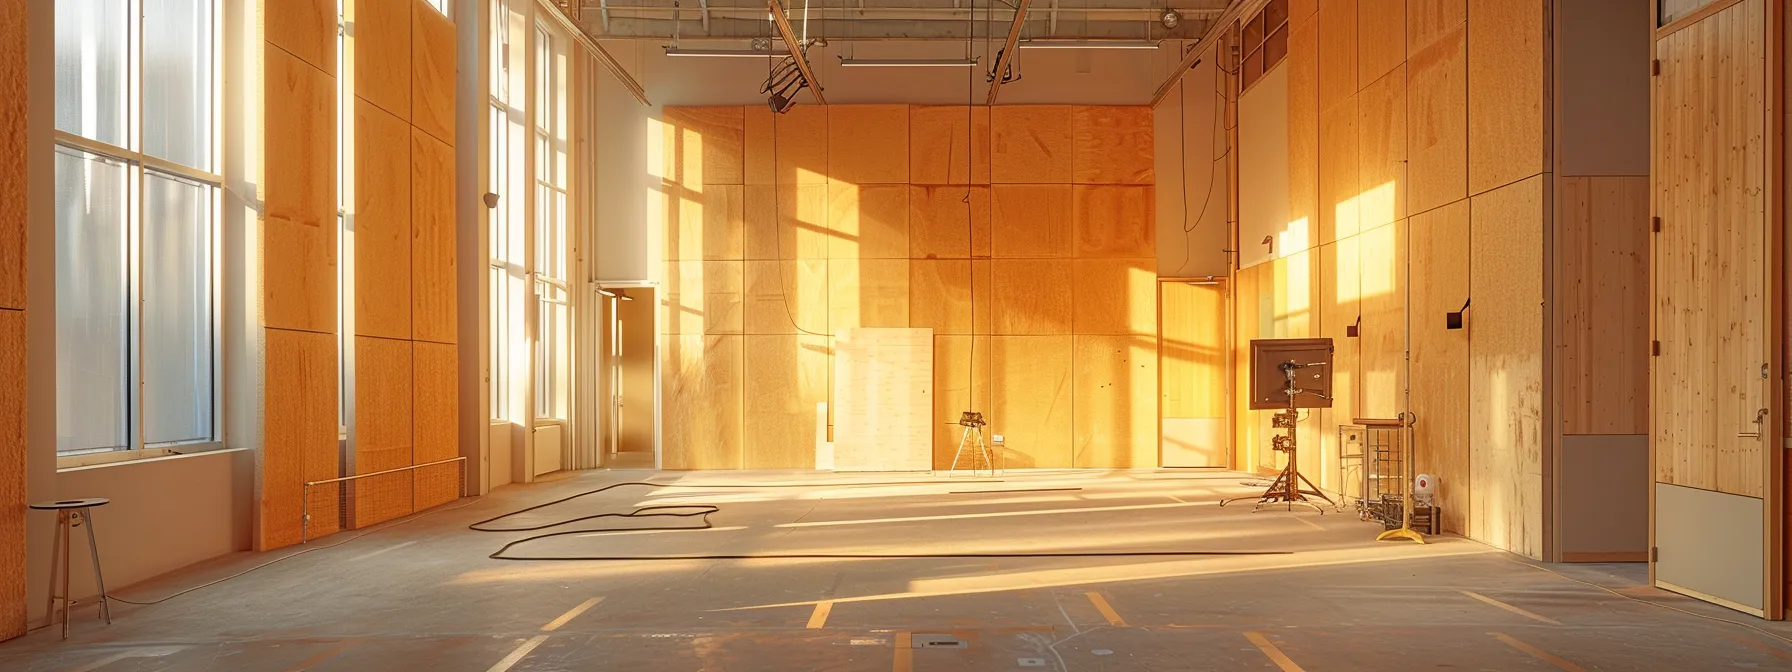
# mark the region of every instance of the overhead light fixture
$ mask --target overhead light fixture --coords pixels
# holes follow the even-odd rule
[[[684,57],[737,58],[756,58],[779,57],[787,56],[788,52],[778,51],[740,50],[718,49],[686,49],[674,47],[664,47],[665,56]]]
[[[871,59],[849,58],[841,57],[841,66],[846,67],[973,67],[978,64],[978,60],[974,58],[968,59],[931,59],[909,58]]]
[[[1182,16],[1173,9],[1166,8],[1160,17],[1160,21],[1163,26],[1168,29],[1175,29],[1179,24]]]
[[[1133,41],[1071,40],[1038,39],[1022,41],[1019,48],[1086,49],[1133,50],[1156,50],[1159,45],[1155,42],[1139,40]]]

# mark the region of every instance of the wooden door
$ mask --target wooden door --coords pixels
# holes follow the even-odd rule
[[[1158,283],[1159,321],[1158,345],[1159,355],[1161,427],[1160,464],[1165,467],[1202,467],[1225,468],[1230,466],[1230,430],[1228,426],[1229,388],[1227,358],[1227,289],[1223,281],[1187,281],[1171,279]]]

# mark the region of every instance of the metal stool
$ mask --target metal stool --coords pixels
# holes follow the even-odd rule
[[[102,616],[107,624],[111,623],[108,600],[102,574],[98,548],[93,529],[90,508],[108,504],[109,500],[105,497],[32,503],[30,509],[56,511],[58,516],[51,568],[48,616],[54,624],[57,600],[63,601],[62,638],[66,639],[69,632],[69,615],[73,602],[70,598],[69,576],[70,540],[73,527],[85,526],[94,568],[94,575],[98,587]],[[61,579],[60,596],[57,591],[58,571]]]

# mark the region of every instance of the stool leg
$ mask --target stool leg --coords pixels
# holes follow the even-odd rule
[[[81,508],[81,518],[87,532],[96,583],[98,588],[102,616],[108,625],[111,624],[109,609],[109,601],[104,582],[99,553],[95,536],[94,525],[90,510],[86,508]]]
[[[57,518],[57,525],[51,548],[52,552],[49,581],[47,596],[46,625],[55,625],[56,607],[57,572],[61,564],[61,538],[63,533],[65,520],[65,512],[58,511]]]
[[[63,603],[62,638],[66,639],[69,633],[72,604],[70,582],[71,573],[69,568],[70,556],[70,538],[72,534],[70,511],[61,510],[61,559],[62,599]]]

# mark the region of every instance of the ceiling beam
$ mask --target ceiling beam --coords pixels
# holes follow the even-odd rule
[[[778,30],[808,87],[820,105],[827,105],[822,89],[806,59],[806,46],[797,38],[785,14],[784,8],[779,0],[765,0]]]
[[[565,14],[563,9],[551,0],[536,0],[538,7],[546,14],[554,18],[558,25],[589,51],[624,87],[628,89],[641,104],[651,107],[651,103],[645,94],[644,89],[608,51],[591,37],[580,24]]]
[[[1017,50],[1017,43],[1024,26],[1031,0],[1019,0],[1011,27],[1006,39],[1005,45],[1001,52],[994,69],[986,102],[987,105],[995,105],[1004,76]]]

